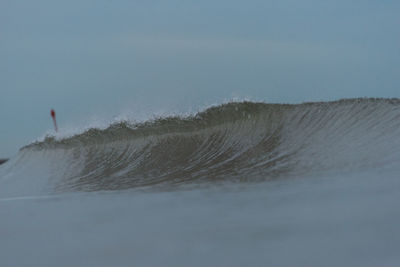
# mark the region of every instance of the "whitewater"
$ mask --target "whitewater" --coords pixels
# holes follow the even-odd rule
[[[67,137],[49,136],[22,147],[17,155],[0,166],[0,266],[268,266],[398,266],[400,261],[398,250],[400,246],[400,214],[398,205],[400,198],[400,99],[361,98],[298,104],[272,104],[260,102],[232,102],[214,106],[189,116],[166,116],[142,122],[120,121],[103,128],[92,128],[77,132]]]

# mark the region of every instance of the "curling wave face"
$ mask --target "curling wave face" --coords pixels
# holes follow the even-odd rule
[[[41,189],[56,191],[82,191],[117,190],[147,186],[165,189],[182,185],[195,185],[220,182],[256,182],[280,178],[311,176],[329,172],[357,172],[380,168],[395,168],[400,160],[400,99],[348,99],[332,102],[308,103],[294,105],[245,102],[223,104],[188,117],[168,117],[137,124],[122,122],[110,125],[107,129],[91,129],[71,137],[58,140],[53,137],[47,137],[42,141],[23,147],[17,157],[0,169],[0,179],[11,181],[41,177],[42,183],[31,182]]]

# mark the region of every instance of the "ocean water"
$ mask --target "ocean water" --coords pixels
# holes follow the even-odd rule
[[[398,266],[400,243],[400,210],[398,206],[400,198],[400,99],[346,99],[333,102],[307,103],[294,105],[247,102],[228,103],[212,107],[191,116],[164,117],[140,123],[122,121],[101,129],[94,128],[66,137],[50,136],[21,148],[19,154],[0,167],[0,266]]]

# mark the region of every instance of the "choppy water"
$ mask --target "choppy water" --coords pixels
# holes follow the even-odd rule
[[[70,265],[125,266],[138,265],[250,266],[335,266],[339,265],[394,266],[399,265],[398,249],[400,245],[400,212],[398,205],[400,198],[400,101],[396,99],[349,99],[340,101],[291,105],[245,102],[224,104],[187,117],[167,117],[136,124],[125,122],[113,124],[105,129],[90,129],[67,138],[48,137],[22,148],[17,156],[0,167],[0,265],[12,266],[13,260],[20,266],[42,265]],[[27,255],[25,259],[15,258],[18,250]]]

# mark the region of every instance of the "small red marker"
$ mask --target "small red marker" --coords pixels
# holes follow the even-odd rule
[[[50,113],[53,120],[55,131],[58,132],[58,130],[56,120],[56,115],[54,109],[53,110],[52,108]]]

